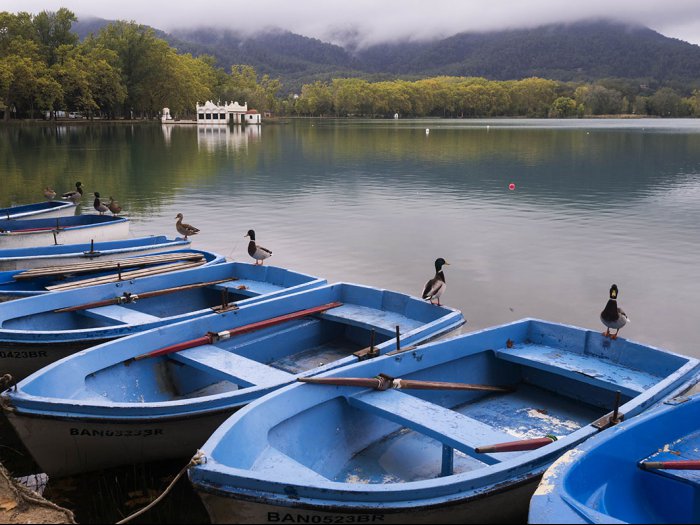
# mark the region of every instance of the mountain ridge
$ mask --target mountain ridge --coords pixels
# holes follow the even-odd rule
[[[158,36],[182,52],[213,55],[218,65],[228,71],[233,64],[250,64],[259,72],[281,80],[285,91],[298,92],[303,84],[343,77],[361,77],[371,80],[405,79],[410,80],[434,76],[474,76],[497,80],[515,80],[534,76],[562,81],[591,82],[608,78],[623,79],[655,87],[668,86],[687,91],[700,87],[700,46],[665,36],[642,25],[599,19],[559,24],[551,24],[530,28],[483,32],[465,32],[434,40],[387,43],[357,49],[351,44],[347,48],[277,28],[269,28],[254,34],[209,28],[181,29],[165,32],[154,28]],[[79,21],[73,27],[81,38],[110,21]]]

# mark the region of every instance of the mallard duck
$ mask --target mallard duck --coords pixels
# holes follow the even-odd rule
[[[49,187],[45,187],[43,191],[44,196],[49,200],[53,200],[56,196],[56,191]]]
[[[99,192],[95,192],[94,195],[95,197],[93,205],[96,211],[98,211],[101,215],[108,211],[110,211],[109,210],[108,206],[101,202]]]
[[[255,239],[255,233],[252,229],[243,237],[249,237],[250,239],[248,246],[248,254],[256,260],[256,265],[263,264],[264,259],[268,258],[272,255],[272,251],[269,250],[256,244]]]
[[[176,216],[177,221],[176,224],[176,228],[179,233],[183,235],[185,240],[187,240],[188,236],[197,234],[200,230],[197,228],[188,224],[182,222],[183,218],[183,214],[179,212]]]
[[[82,183],[77,181],[75,185],[77,190],[67,192],[62,194],[62,198],[65,199],[76,200],[81,199],[83,194]]]
[[[112,196],[108,197],[110,198],[108,205],[109,210],[114,214],[112,215],[116,215],[122,211],[122,208],[117,201],[114,200]]]
[[[446,281],[442,269],[444,265],[450,265],[442,258],[435,259],[435,276],[426,282],[422,294],[422,298],[428,300],[434,305],[433,300],[437,300],[437,305],[440,306],[440,296],[446,291]]]
[[[610,289],[609,295],[609,299],[600,315],[601,322],[608,328],[603,334],[603,335],[612,339],[616,339],[620,328],[621,328],[631,321],[626,314],[617,304],[617,297],[619,293],[617,285],[613,284]],[[616,330],[615,334],[610,333],[611,328]]]

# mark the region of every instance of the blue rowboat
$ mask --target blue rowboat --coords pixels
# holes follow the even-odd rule
[[[251,304],[239,303],[240,307],[149,331],[82,351],[40,370],[3,394],[8,417],[26,447],[47,475],[59,476],[125,464],[180,458],[185,462],[219,425],[238,408],[275,389],[305,377],[437,337],[465,323],[461,313],[451,308],[438,306],[404,294],[347,283],[335,283]],[[251,265],[256,272],[269,267]]]
[[[324,284],[325,280],[277,267],[256,268],[251,264],[231,262],[204,267],[57,292],[0,303],[0,374],[9,374],[16,381],[53,362],[77,351],[106,341],[164,325],[211,314],[213,308],[220,308],[224,300],[232,307],[257,301],[264,297],[273,297]]]
[[[46,201],[44,202],[34,203],[9,207],[5,208],[0,208],[0,219],[22,219],[45,218],[51,218],[69,216],[75,214],[76,206],[76,202],[58,201]]]
[[[679,397],[621,424],[614,429],[590,440],[565,454],[547,470],[531,502],[529,515],[530,523],[700,523],[700,508],[698,494],[700,487],[700,393],[689,397]]]
[[[201,250],[185,249],[145,255],[138,255],[119,259],[91,261],[85,261],[81,263],[23,270],[0,272],[0,301],[32,296],[118,281],[138,278],[225,262],[225,257],[215,253]]]
[[[45,266],[55,266],[65,264],[72,264],[97,259],[104,260],[122,257],[130,255],[153,253],[185,248],[189,246],[191,241],[180,238],[169,239],[165,236],[159,235],[100,242],[89,240],[85,243],[51,245],[36,247],[12,249],[0,249],[0,271],[22,270]]]
[[[70,244],[109,241],[126,238],[129,233],[129,220],[121,217],[102,215],[75,215],[52,219],[0,220],[0,248],[4,249],[23,248],[61,244]]]
[[[199,494],[213,523],[375,523],[456,523],[525,522],[530,498],[546,468],[561,454],[609,426],[612,419],[634,416],[683,388],[698,368],[699,361],[622,339],[613,340],[584,329],[532,319],[525,320],[424,345],[412,350],[345,367],[310,379],[327,384],[294,384],[274,392],[242,409],[218,428],[202,448],[197,465],[189,469],[189,479]],[[621,397],[615,418],[617,391]]]

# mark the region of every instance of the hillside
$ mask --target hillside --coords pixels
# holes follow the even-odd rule
[[[480,33],[464,33],[429,42],[401,42],[378,45],[355,51],[283,30],[270,30],[246,37],[228,30],[205,28],[157,33],[180,51],[195,54],[209,54],[215,57],[219,66],[228,69],[233,64],[251,64],[259,73],[282,79],[285,91],[298,91],[304,83],[340,77],[359,76],[373,80],[400,78],[414,79],[438,75],[481,76],[494,80],[520,79],[535,76],[563,81],[589,81],[612,78],[624,79],[655,87],[669,85],[689,91],[700,86],[700,46],[666,37],[648,28],[598,20],[525,29]],[[75,23],[74,30],[82,37],[108,21],[92,21]]]

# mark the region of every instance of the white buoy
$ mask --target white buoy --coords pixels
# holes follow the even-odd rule
[[[428,134],[430,133],[430,129],[428,128],[426,128],[425,133]]]

